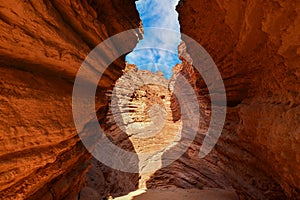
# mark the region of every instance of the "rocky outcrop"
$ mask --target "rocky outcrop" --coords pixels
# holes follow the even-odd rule
[[[222,135],[212,152],[204,159],[200,159],[198,154],[210,120],[211,104],[206,85],[201,76],[190,64],[199,58],[191,42],[185,41],[179,47],[182,63],[174,68],[174,75],[169,83],[160,75],[135,70],[131,73],[125,69],[124,55],[111,64],[100,81],[95,102],[99,122],[111,141],[119,147],[135,153],[141,153],[158,149],[171,142],[171,148],[160,151],[159,156],[166,161],[169,155],[176,151],[178,147],[173,141],[182,121],[179,102],[171,89],[178,76],[182,74],[197,93],[201,119],[195,139],[183,155],[169,166],[159,169],[153,173],[130,173],[117,171],[93,159],[89,170],[91,155],[86,151],[77,135],[72,118],[72,88],[75,75],[85,57],[100,42],[117,33],[140,26],[140,21],[133,0],[121,2],[117,0],[73,0],[33,1],[12,0],[0,3],[0,73],[0,199],[72,199],[88,197],[121,196],[139,187],[156,188],[218,188],[237,191],[241,199],[297,199],[300,195],[300,137],[299,116],[300,110],[300,55],[299,44],[300,6],[298,1],[271,0],[224,1],[216,0],[181,0],[177,8],[182,32],[190,36],[202,45],[212,57],[221,73],[227,92],[227,116]],[[154,157],[149,156],[148,163],[141,157],[136,156],[136,169],[153,169]],[[115,83],[121,87],[117,103],[109,99]],[[114,117],[112,108],[125,102],[128,103],[130,109],[119,110]],[[140,87],[141,79],[161,83],[164,87],[152,84]],[[160,133],[148,140],[134,136],[151,134],[155,131]],[[157,122],[165,118],[165,127],[147,126]],[[133,32],[131,36],[133,49],[140,34]],[[113,117],[128,119],[120,127]],[[138,87],[130,95],[125,92],[132,87]],[[144,127],[143,132],[138,132],[136,127]],[[129,74],[131,85],[127,80]],[[81,190],[84,185],[88,186]]]
[[[299,26],[300,22],[299,13],[300,6],[298,1],[262,1],[258,0],[250,1],[206,1],[186,0],[181,2],[177,8],[182,32],[188,35],[200,43],[210,54],[219,68],[225,84],[228,101],[228,113],[222,136],[216,147],[217,154],[220,161],[216,163],[223,170],[235,189],[240,193],[241,197],[257,199],[296,199],[300,197],[299,156],[299,130],[300,97],[299,93],[300,83],[299,65],[300,61],[299,46]],[[197,59],[197,52],[193,51],[193,47],[186,43],[187,51],[193,59]],[[195,79],[198,89],[204,88],[200,76],[196,75]]]
[[[135,152],[137,156],[135,159],[126,158],[127,164],[136,173],[128,173],[115,170],[106,167],[98,161],[94,159],[92,162],[92,168],[87,175],[88,180],[87,187],[90,188],[101,197],[111,196],[116,197],[126,194],[134,190],[138,187],[146,187],[146,182],[151,174],[161,167],[160,159],[167,147],[176,144],[176,138],[180,133],[180,127],[181,121],[173,119],[170,101],[172,93],[168,90],[168,81],[164,78],[162,73],[158,73],[154,74],[148,71],[143,71],[139,70],[133,65],[127,65],[123,76],[118,79],[112,92],[110,93],[111,99],[106,116],[105,122],[102,127],[107,137],[119,148],[125,149],[127,151]]]
[[[147,71],[138,70],[132,65],[128,65],[122,77],[117,80],[115,87],[111,94],[111,100],[103,127],[105,133],[114,144],[121,148],[132,151],[137,152],[137,159],[131,159],[128,157],[126,165],[130,165],[138,171],[138,177],[134,174],[117,172],[113,174],[109,171],[103,169],[103,164],[93,159],[93,168],[88,173],[88,186],[91,196],[95,197],[108,196],[118,197],[127,193],[134,188],[134,182],[139,181],[138,188],[157,188],[161,189],[178,187],[186,189],[221,188],[229,192],[234,196],[235,194],[230,182],[226,178],[221,168],[214,164],[219,160],[216,153],[212,156],[206,159],[200,159],[197,153],[207,130],[207,124],[210,111],[201,113],[201,125],[195,140],[187,150],[178,144],[185,143],[189,145],[191,141],[187,139],[182,120],[187,117],[184,108],[182,96],[187,97],[185,103],[193,100],[186,91],[184,86],[177,83],[178,75],[184,75],[186,79],[191,81],[191,85],[196,86],[189,74],[194,70],[186,61],[176,66],[173,71],[174,75],[170,81],[166,80],[159,72],[155,74]],[[201,111],[208,107],[205,101],[199,95],[199,102],[203,103]],[[109,176],[105,185],[103,185],[103,176]],[[188,109],[188,115],[193,115],[189,112],[198,113],[193,109]],[[120,187],[124,182],[126,180],[126,187]],[[175,158],[173,157],[177,153],[181,154]],[[175,91],[179,88],[181,88],[180,93]],[[150,155],[144,157],[146,153],[150,153]],[[198,127],[194,127],[196,131]],[[82,194],[82,198],[86,197]]]
[[[0,199],[71,199],[77,196],[85,181],[85,174],[88,169],[90,156],[81,143],[73,123],[71,101],[73,83],[75,75],[86,55],[99,43],[113,34],[133,28],[139,28],[140,20],[133,1],[126,1],[121,4],[117,1],[106,0],[102,1],[73,0],[45,1],[29,1],[13,0],[1,2],[0,13],[0,45],[0,68],[1,72],[0,91],[1,104],[0,109],[0,144]],[[112,64],[106,71],[104,78],[100,81],[103,86],[98,90],[98,95],[104,94],[121,74],[125,64],[123,56]],[[103,98],[97,101],[97,110],[107,106],[107,99]],[[137,41],[136,34],[132,32],[133,41]],[[136,43],[131,43],[133,48]]]
[[[208,188],[214,188],[225,189],[229,191],[233,191],[230,181],[226,177],[224,171],[216,164],[220,162],[217,152],[213,150],[210,155],[202,159],[199,156],[200,147],[202,146],[203,140],[207,132],[210,120],[210,100],[204,92],[207,92],[207,88],[197,89],[197,82],[200,76],[190,63],[193,61],[190,56],[186,51],[186,45],[182,42],[179,46],[179,53],[182,64],[176,65],[173,69],[173,75],[170,81],[170,85],[176,85],[179,76],[183,76],[197,93],[197,102],[199,105],[199,126],[194,140],[184,154],[170,165],[155,172],[147,182],[147,188],[173,188],[175,187],[188,189],[195,188],[199,189]],[[181,107],[175,95],[172,93],[171,104],[174,116],[180,119],[181,117]],[[191,98],[189,103],[195,103]],[[178,95],[187,95],[183,92]],[[180,84],[179,83],[180,87],[185,87]],[[197,112],[195,109],[193,112]],[[173,151],[177,151],[174,148]]]

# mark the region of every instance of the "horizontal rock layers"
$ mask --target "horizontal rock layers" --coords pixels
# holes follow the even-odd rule
[[[0,13],[0,69],[1,73],[0,90],[0,144],[0,199],[71,199],[77,196],[85,181],[85,174],[88,170],[90,155],[85,149],[77,135],[72,118],[72,91],[73,83],[76,73],[85,57],[96,45],[108,37],[131,28],[139,28],[140,20],[133,1],[126,1],[121,4],[117,1],[94,1],[78,0],[72,1],[66,0],[60,1],[29,1],[13,0],[1,2]],[[103,96],[121,74],[125,64],[123,56],[112,64],[106,71],[97,95]],[[96,101],[97,110],[107,106],[107,99],[101,98]],[[137,38],[136,34],[132,33],[133,42],[132,48],[136,45]]]
[[[227,93],[228,105],[227,119],[221,138],[216,147],[218,157],[222,161],[217,163],[224,171],[236,190],[245,198],[262,199],[297,199],[300,195],[300,179],[299,175],[300,151],[299,144],[300,83],[299,62],[300,64],[299,42],[300,6],[298,1],[262,1],[258,0],[248,1],[210,1],[182,0],[177,8],[182,32],[193,38],[205,48],[214,60],[223,78]],[[199,74],[194,79],[200,93],[205,95],[207,92]],[[193,60],[197,58],[197,52],[193,51],[193,47],[186,43],[187,51]]]
[[[118,0],[75,0],[31,1],[12,0],[0,3],[0,75],[0,199],[68,199],[77,198],[79,192],[85,184],[85,174],[88,173],[88,186],[82,193],[96,192],[99,197],[109,195],[118,196],[132,191],[140,184],[149,188],[164,188],[169,187],[192,188],[211,187],[237,191],[241,199],[297,199],[300,195],[300,126],[300,96],[299,13],[300,6],[298,1],[288,0],[265,1],[261,0],[234,1],[206,0],[181,0],[177,8],[182,32],[193,38],[206,49],[215,62],[223,78],[227,95],[227,117],[221,138],[211,153],[204,159],[199,158],[198,153],[209,124],[211,111],[211,104],[206,85],[199,73],[191,66],[191,62],[198,59],[196,52],[188,41],[180,45],[179,49],[183,63],[174,67],[174,75],[170,82],[175,81],[178,74],[183,75],[197,92],[201,120],[195,140],[180,158],[167,167],[141,177],[137,174],[125,173],[110,168],[92,159],[92,169],[88,172],[91,157],[78,138],[72,117],[72,90],[74,78],[82,62],[91,50],[102,41],[117,33],[140,26],[140,21],[133,0],[120,3]],[[131,138],[112,120],[109,105],[114,105],[109,96],[115,83],[125,71],[124,54],[106,70],[100,82],[95,101],[97,114],[102,128],[106,130],[112,142],[132,152],[142,152],[148,150],[143,148],[141,140]],[[132,110],[123,113],[125,117],[130,116],[137,125],[149,124],[147,109],[154,102],[166,102],[159,105],[168,105],[167,116],[171,136],[181,120],[180,106],[175,96],[169,91],[156,86],[144,86],[131,97]],[[133,32],[130,38],[134,47],[140,34]],[[124,129],[135,134],[134,126],[130,126],[131,120]],[[143,143],[151,149],[156,145]],[[169,137],[161,138],[160,145],[165,145],[163,140]]]

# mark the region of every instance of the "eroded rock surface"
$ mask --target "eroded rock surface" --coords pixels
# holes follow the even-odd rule
[[[199,104],[199,110],[193,110],[199,117],[199,123],[192,125],[197,127],[197,133],[193,141],[189,146],[189,147],[180,158],[175,161],[170,165],[155,172],[147,182],[147,188],[171,188],[176,187],[188,189],[192,188],[196,188],[200,189],[205,188],[219,188],[229,190],[233,189],[230,182],[226,177],[223,170],[216,164],[220,162],[217,152],[213,150],[210,154],[203,159],[199,158],[199,152],[201,145],[202,147],[204,137],[206,136],[210,120],[210,112],[209,97],[202,92],[201,90],[197,89],[197,73],[190,63],[192,61],[186,51],[186,47],[183,42],[179,47],[180,55],[184,55],[185,58],[189,59],[188,61],[181,57],[183,64],[179,64],[173,68],[173,75],[170,81],[170,85],[176,85],[178,77],[181,76],[186,79],[196,92],[197,97],[196,101],[190,99],[185,103],[190,104]],[[171,99],[171,103],[174,116],[181,118],[181,106],[174,94]],[[179,83],[179,87],[183,89],[179,94],[185,96],[184,86]],[[168,152],[166,152],[164,157],[168,157]],[[176,148],[175,148],[170,151],[176,151]]]
[[[102,169],[104,164],[94,159],[92,168],[87,175],[88,179],[88,187],[92,188],[102,196],[106,196],[110,195],[116,197],[123,195],[139,187],[146,187],[146,182],[153,173],[161,167],[162,163],[162,156],[166,150],[177,144],[181,133],[181,121],[173,118],[171,107],[171,101],[172,93],[168,87],[168,82],[161,73],[154,74],[148,71],[141,71],[132,65],[128,65],[122,77],[117,81],[114,90],[110,93],[111,101],[103,129],[106,135],[115,145],[128,151],[137,153],[137,159],[127,158],[125,165],[131,166],[138,173],[132,173],[116,172],[113,174]],[[103,182],[103,176],[108,175],[107,182],[105,187],[96,184]],[[127,184],[123,187],[119,186],[126,182],[123,180],[127,180]],[[114,156],[113,152],[108,152],[110,156]],[[138,181],[139,185],[133,185]]]
[[[299,174],[300,151],[299,144],[300,82],[299,65],[300,61],[299,46],[300,5],[298,1],[262,1],[258,0],[250,1],[207,1],[188,0],[180,2],[177,8],[182,32],[188,35],[200,43],[210,54],[219,68],[225,84],[228,101],[228,109],[227,118],[221,139],[216,147],[218,158],[222,161],[217,163],[242,196],[257,199],[272,199],[299,198],[300,179]],[[193,47],[186,43],[187,51],[193,60],[197,59],[197,52],[193,51]],[[200,91],[206,91],[199,75],[196,75],[195,80]]]
[[[88,169],[90,156],[81,143],[73,123],[71,99],[73,83],[75,75],[86,55],[99,43],[113,34],[132,28],[139,28],[140,20],[133,1],[127,1],[121,4],[117,1],[72,1],[66,0],[60,1],[29,1],[13,0],[11,1],[2,1],[0,8],[0,69],[1,73],[0,90],[0,174],[0,199],[71,199],[78,196],[79,191],[85,182],[85,174]],[[125,65],[123,56],[106,70],[105,77],[101,80],[102,86],[97,93],[104,94],[108,88],[112,87],[115,80],[120,76]],[[99,99],[97,103],[97,110],[108,104],[107,99]],[[135,45],[137,40],[136,33],[132,33],[132,49]]]
[[[212,57],[221,73],[227,91],[227,118],[221,137],[214,150],[204,159],[200,159],[198,153],[207,130],[210,118],[210,100],[206,86],[200,74],[195,71],[190,63],[198,59],[192,45],[186,41],[179,48],[180,54],[189,54],[181,65],[174,67],[173,82],[178,74],[183,75],[197,92],[201,120],[196,138],[185,153],[169,166],[148,174],[124,173],[110,168],[92,159],[93,168],[88,172],[88,187],[81,192],[99,197],[108,195],[119,196],[140,187],[157,188],[219,188],[237,191],[241,199],[299,199],[300,193],[300,94],[300,57],[299,42],[300,8],[299,1],[290,0],[286,1],[280,0],[268,1],[260,0],[234,1],[206,0],[181,0],[177,8],[182,32],[190,36],[202,45]],[[68,199],[77,198],[79,192],[84,185],[91,157],[80,142],[73,124],[71,102],[72,88],[75,75],[85,57],[98,43],[119,32],[140,26],[140,21],[133,0],[122,2],[115,0],[75,0],[31,1],[12,0],[0,2],[0,73],[0,199]],[[95,103],[99,122],[112,142],[129,151],[138,153],[156,149],[171,141],[180,126],[181,118],[179,103],[170,91],[154,85],[144,86],[135,91],[133,95],[129,96],[131,109],[121,112],[125,118],[129,117],[134,121],[126,121],[123,127],[118,127],[109,106],[110,96],[114,84],[124,72],[125,64],[123,55],[109,67],[100,81]],[[166,125],[153,143],[133,136],[147,133],[151,134],[154,129],[147,129],[140,134],[135,127],[145,127],[151,123],[151,114],[159,120],[165,115]],[[145,77],[158,81],[169,86],[160,76],[144,73]],[[132,49],[135,45],[140,33],[132,33]],[[153,112],[147,113],[154,104],[165,107],[165,112],[154,107]],[[176,150],[176,146],[162,153],[162,158]],[[139,83],[132,78],[131,82]],[[138,161],[137,170],[141,166]]]

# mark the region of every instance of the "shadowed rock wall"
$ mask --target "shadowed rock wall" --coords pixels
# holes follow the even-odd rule
[[[12,0],[1,2],[0,11],[0,69],[1,73],[0,90],[0,199],[71,199],[77,196],[85,181],[85,174],[88,169],[90,156],[81,143],[73,123],[71,102],[72,88],[75,75],[86,55],[99,43],[108,37],[131,28],[138,28],[141,23],[133,0],[127,1],[121,4],[117,1],[106,0],[98,1],[76,0],[30,1]],[[107,69],[104,77],[101,81],[103,87],[99,89],[98,96],[102,96],[114,83],[121,74],[125,64],[123,56],[114,63]],[[101,98],[96,101],[97,109],[107,105],[107,99]],[[136,33],[132,33],[132,38],[137,41]],[[134,48],[136,41],[131,46]]]
[[[300,115],[300,50],[299,45],[300,25],[300,6],[298,1],[264,1],[260,0],[238,1],[212,1],[182,0],[177,8],[182,32],[197,40],[210,54],[219,68],[225,84],[228,101],[228,110],[226,123],[221,138],[216,147],[218,158],[222,160],[217,164],[222,168],[234,187],[243,196],[258,199],[283,199],[287,198],[296,199],[300,197],[300,164]],[[195,79],[198,90],[205,95],[205,85],[198,74]],[[197,59],[197,54],[187,42],[187,51],[193,59]]]
[[[190,56],[190,60],[183,60],[183,64],[175,68],[174,72],[183,74],[198,92],[202,119],[196,139],[186,153],[177,161],[153,174],[147,182],[147,187],[173,187],[189,188],[213,187],[229,189],[235,188],[242,199],[297,199],[300,195],[300,119],[300,55],[299,44],[300,6],[298,1],[290,0],[286,1],[280,0],[267,1],[261,0],[232,1],[210,0],[181,0],[177,8],[182,32],[199,42],[212,57],[219,69],[225,84],[228,102],[228,110],[224,131],[214,150],[204,159],[198,159],[198,151],[209,122],[210,104],[206,86],[201,77],[188,62],[197,59],[197,52],[193,51],[193,46],[186,41],[186,51]],[[85,181],[85,175],[88,170],[90,156],[81,143],[77,136],[72,117],[71,108],[72,87],[75,75],[86,55],[99,43],[110,36],[128,29],[140,27],[140,21],[133,0],[122,2],[115,0],[75,0],[31,1],[12,0],[0,2],[0,73],[0,199],[67,199],[76,198]],[[124,55],[106,70],[96,97],[96,109],[100,121],[104,123],[109,99],[104,94],[111,89],[125,67]],[[100,164],[99,169],[109,177],[102,179],[104,187],[110,186],[112,191],[118,193],[126,187],[125,181],[133,181],[131,189],[136,187],[137,175],[124,179],[124,184],[104,182],[123,175]],[[171,97],[171,107],[174,121],[180,120],[176,98]],[[137,34],[132,33],[132,48],[136,45]]]

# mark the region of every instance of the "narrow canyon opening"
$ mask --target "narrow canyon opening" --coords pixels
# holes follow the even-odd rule
[[[100,124],[109,140],[120,148],[136,153],[134,168],[138,168],[138,173],[129,173],[120,171],[107,166],[96,159],[92,158],[92,167],[87,174],[87,185],[80,193],[81,198],[108,198],[108,197],[130,199],[134,195],[138,196],[145,192],[140,198],[155,198],[155,195],[171,192],[175,193],[169,197],[180,199],[182,195],[190,194],[192,199],[200,195],[208,199],[213,199],[221,197],[225,199],[236,199],[236,193],[220,167],[215,164],[218,160],[216,152],[211,153],[206,159],[200,159],[199,154],[201,145],[208,130],[210,119],[210,98],[204,82],[198,72],[192,65],[192,59],[187,51],[185,43],[181,38],[180,27],[176,7],[180,1],[176,0],[164,1],[140,0],[135,3],[141,19],[141,29],[142,35],[133,51],[125,56],[125,67],[121,76],[115,83],[112,89],[106,93],[109,102],[105,110],[98,110],[98,118],[101,119]],[[183,125],[184,119],[188,116],[196,122]],[[180,104],[194,104],[183,114],[184,110]],[[197,88],[197,84],[201,84],[201,91]],[[184,148],[180,143],[188,143]],[[185,98],[179,98],[175,95],[185,96]],[[193,77],[198,76],[198,83]],[[127,162],[132,162],[129,157]],[[195,132],[194,137],[191,132]],[[184,81],[180,82],[181,77]]]
[[[300,136],[300,64],[300,3],[294,0],[242,0],[223,1],[217,0],[138,0],[50,0],[10,0],[1,2],[0,13],[0,199],[7,200],[23,199],[34,200],[104,199],[110,196],[117,199],[197,199],[258,199],[300,199]],[[222,102],[220,96],[222,88],[217,87],[211,96],[209,88],[217,85],[205,81],[205,75],[199,73],[196,65],[204,48],[208,52],[221,77],[211,76],[211,81],[223,82],[226,92],[226,116],[221,135],[211,152],[203,158],[198,156],[208,132],[214,109],[221,113]],[[103,76],[96,84],[97,89],[92,102],[81,102],[80,106],[92,105],[96,120],[82,120],[83,126],[78,129],[74,115],[81,116],[81,112],[74,112],[74,90],[77,78],[84,64],[90,64],[88,69]],[[102,128],[111,144],[130,153],[131,157],[106,165],[93,158],[80,135],[92,136],[95,132],[92,125]],[[100,51],[103,60],[108,59],[124,48],[118,48],[126,40],[129,50],[107,66],[96,68],[86,60],[94,49],[116,35],[125,32],[126,38],[122,42],[118,41]],[[189,131],[196,133],[194,138],[182,134],[187,126]],[[124,172],[117,167],[130,163],[131,168]],[[160,35],[155,35],[150,26],[159,26]],[[180,34],[170,37],[165,26]],[[198,49],[184,34],[203,46]],[[156,50],[142,48],[152,43],[156,45]],[[95,80],[92,75],[84,80],[86,85]],[[102,134],[89,140],[103,139]],[[212,61],[208,58],[202,68]],[[90,88],[83,88],[84,92],[90,92]],[[167,14],[176,18],[166,19]],[[184,94],[177,97],[175,91]],[[196,120],[199,125],[190,125]],[[155,151],[147,156],[140,155]],[[187,81],[177,84],[180,79]]]

